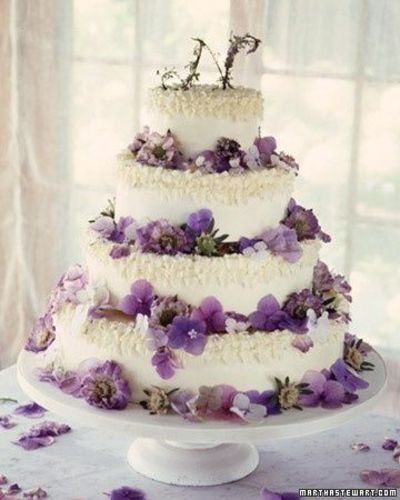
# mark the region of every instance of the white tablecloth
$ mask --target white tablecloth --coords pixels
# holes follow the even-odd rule
[[[44,418],[70,424],[73,429],[71,433],[60,436],[52,446],[28,452],[11,442],[21,433],[39,421],[17,416],[18,425],[8,431],[0,427],[0,474],[5,474],[11,482],[17,482],[25,489],[41,486],[48,491],[51,499],[62,500],[96,500],[108,498],[102,494],[123,485],[140,488],[146,492],[149,500],[177,499],[182,500],[258,500],[260,490],[264,485],[275,491],[297,491],[298,487],[315,488],[346,488],[369,487],[359,479],[359,472],[364,469],[375,469],[400,466],[392,459],[392,453],[382,450],[381,445],[385,436],[391,436],[400,440],[400,420],[374,414],[368,414],[336,429],[304,438],[274,441],[260,445],[261,461],[259,468],[247,478],[232,484],[206,488],[178,487],[152,481],[134,472],[126,462],[126,452],[131,441],[116,433],[106,433],[82,426],[68,418],[67,414],[62,417],[47,412]],[[0,372],[0,397],[15,397],[21,404],[29,401],[17,385],[15,367]],[[371,445],[371,452],[354,452],[350,447],[352,443],[361,441]],[[0,403],[0,415],[11,412],[16,405]]]

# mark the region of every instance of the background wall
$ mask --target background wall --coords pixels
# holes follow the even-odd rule
[[[72,2],[68,0],[0,0],[0,56],[8,77],[10,97],[0,109],[1,203],[4,215],[0,222],[0,272],[4,277],[0,286],[0,367],[12,362],[34,317],[44,305],[47,291],[68,263],[81,260],[78,235],[81,227],[104,206],[114,187],[114,154],[127,145],[145,120],[144,97],[147,86],[158,83],[155,69],[186,64],[192,50],[191,36],[201,36],[217,51],[224,53],[231,28],[240,34],[249,31],[263,39],[262,49],[254,56],[240,60],[236,72],[237,82],[260,87],[266,100],[262,131],[277,138],[279,147],[294,155],[301,167],[296,196],[304,205],[314,207],[326,231],[333,235],[333,243],[324,247],[323,258],[350,277],[354,297],[352,330],[375,344],[394,352],[400,349],[400,29],[400,1],[394,0],[89,0]],[[201,79],[215,81],[214,69],[204,61]]]

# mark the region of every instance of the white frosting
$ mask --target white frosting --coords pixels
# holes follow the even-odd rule
[[[271,292],[281,304],[291,292],[311,287],[313,269],[318,259],[320,244],[318,240],[301,243],[304,255],[295,263],[290,263],[271,254],[262,259],[251,258],[240,254],[235,254],[212,258],[195,255],[168,256],[134,251],[127,257],[119,259],[112,259],[109,254],[113,246],[112,242],[100,240],[93,231],[89,230],[84,238],[87,263],[90,280],[104,279],[114,302],[128,294],[131,284],[138,279],[147,279],[155,288],[157,293],[164,295],[177,295],[182,299],[193,305],[197,305],[206,297],[211,295],[218,298],[226,311],[231,310],[247,314],[255,310],[259,299]]]
[[[321,370],[330,366],[337,359],[342,357],[345,325],[334,322],[329,323],[329,335],[314,339],[314,346],[307,353],[303,353],[290,344],[297,335],[288,331],[267,333],[263,332],[214,335],[209,336],[205,350],[201,356],[193,356],[180,350],[176,351],[179,360],[183,366],[170,380],[164,381],[157,374],[151,364],[152,353],[147,347],[145,334],[134,330],[132,324],[120,320],[100,319],[75,321],[75,316],[80,314],[72,304],[55,315],[56,334],[61,364],[67,369],[76,369],[80,362],[92,358],[105,360],[112,359],[120,364],[133,389],[135,401],[143,398],[142,389],[154,385],[171,389],[177,387],[194,390],[203,385],[229,384],[240,390],[266,390],[274,387],[274,376],[283,379],[288,375],[292,381],[299,381],[304,373],[309,369]]]
[[[279,169],[265,170],[243,174],[204,174],[198,171],[193,172],[187,171],[167,170],[157,167],[144,166],[122,156],[118,170],[118,179],[116,199],[116,217],[130,215],[140,222],[165,218],[175,224],[183,224],[190,213],[206,207],[212,210],[217,227],[223,233],[228,234],[230,239],[236,240],[243,236],[256,236],[268,227],[276,227],[283,218],[293,190],[295,174]]]
[[[192,157],[207,149],[213,149],[217,140],[221,137],[225,137],[237,140],[242,147],[246,149],[251,145],[257,135],[258,127],[263,115],[263,98],[259,91],[240,87],[233,89],[223,90],[210,85],[196,85],[188,90],[181,90],[163,89],[159,87],[149,90],[147,102],[147,107],[149,111],[149,124],[152,129],[164,134],[169,128],[179,140],[182,152],[186,155]]]

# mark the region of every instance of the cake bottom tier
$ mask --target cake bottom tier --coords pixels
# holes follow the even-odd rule
[[[172,378],[164,380],[159,376],[151,362],[153,353],[147,345],[146,333],[135,330],[131,323],[121,316],[115,316],[98,319],[89,319],[81,307],[68,304],[56,313],[53,319],[56,330],[55,350],[58,364],[66,370],[76,370],[80,363],[89,359],[114,360],[122,367],[125,378],[129,381],[135,403],[142,400],[144,395],[143,390],[155,386],[168,390],[175,388],[197,391],[200,386],[231,385],[239,391],[257,390],[262,391],[275,388],[275,377],[282,379],[288,376],[292,381],[299,381],[307,370],[321,370],[330,366],[343,355],[343,343],[346,324],[330,321],[329,331],[314,340],[314,346],[304,353],[292,345],[292,341],[299,336],[288,331],[241,333],[218,335],[210,335],[204,352],[199,356],[194,356],[183,351],[176,351],[176,355],[181,365]]]

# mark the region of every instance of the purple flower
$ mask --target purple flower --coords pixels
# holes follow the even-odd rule
[[[330,372],[334,380],[336,380],[343,385],[344,389],[349,392],[352,393],[359,389],[364,389],[370,386],[368,382],[360,378],[356,375],[347,367],[345,363],[342,359],[338,359],[330,368]]]
[[[287,312],[290,317],[291,317],[292,321],[288,328],[295,333],[306,333],[307,329],[308,319],[307,313],[310,309],[314,311],[317,317],[321,316],[323,307],[322,299],[312,294],[312,292],[308,289],[304,289],[298,293],[296,292],[291,294],[286,301],[282,309]]]
[[[260,158],[260,162],[262,166],[265,166],[271,162],[271,154],[275,151],[277,146],[276,141],[274,137],[259,137],[255,139],[254,144],[259,152]]]
[[[346,345],[350,346],[357,345],[357,349],[362,355],[367,356],[369,352],[371,352],[372,348],[368,343],[364,341],[359,339],[356,335],[351,334],[348,332],[346,332],[344,341]]]
[[[180,154],[177,148],[173,135],[169,132],[164,136],[156,132],[151,132],[146,141],[137,153],[136,160],[142,164],[167,168],[175,168]]]
[[[118,222],[115,227],[115,229],[109,238],[112,241],[118,243],[125,243],[127,244],[132,242],[135,240],[136,232],[136,221],[130,216],[125,217],[120,217]]]
[[[207,333],[217,333],[225,331],[225,327],[226,315],[223,311],[221,303],[214,297],[211,296],[204,299],[203,300],[198,308],[196,308],[192,311],[191,318],[197,320],[205,322],[207,329]]]
[[[250,239],[246,237],[241,237],[239,240],[239,250],[242,254],[245,249],[255,246],[253,245],[261,240],[255,239]]]
[[[188,316],[190,311],[188,304],[183,301],[179,300],[177,296],[166,296],[168,297],[157,298],[153,303],[151,309],[150,322],[149,320],[150,326],[163,330],[167,330],[176,316]]]
[[[333,275],[329,270],[326,264],[321,261],[318,261],[314,269],[313,280],[313,287],[317,294],[322,295],[322,297],[328,299],[332,297],[332,294],[340,295],[350,302],[352,301],[350,294],[351,290],[350,286],[342,275]]]
[[[386,450],[392,451],[398,446],[398,442],[396,440],[389,438],[385,438],[385,440],[383,444],[382,443],[382,448]]]
[[[66,424],[61,424],[51,421],[45,421],[33,427],[20,435],[15,443],[16,444],[22,447],[26,450],[33,450],[41,447],[48,446],[54,443],[56,437],[70,431],[72,429]]]
[[[110,252],[110,256],[114,259],[118,259],[126,257],[131,254],[130,253],[130,248],[128,245],[122,244],[116,244],[118,245],[114,245]]]
[[[181,316],[175,316],[168,334],[169,339],[168,346],[174,349],[182,348],[187,352],[194,355],[201,355],[207,342],[206,329],[206,323],[203,321],[192,319]]]
[[[103,238],[109,240],[113,234],[115,230],[115,222],[113,218],[109,216],[99,216],[95,221],[90,223],[90,228],[99,234]]]
[[[30,418],[40,418],[44,415],[47,410],[41,406],[34,402],[28,404],[19,406],[14,410],[14,414],[21,415]]]
[[[261,500],[299,500],[300,498],[299,494],[291,492],[276,493],[264,487],[261,491]]]
[[[261,234],[260,238],[265,241],[269,250],[275,255],[281,256],[282,258],[291,263],[298,261],[302,255],[302,250],[297,239],[297,235],[295,231],[286,227],[282,223],[276,228],[270,229]]]
[[[235,140],[222,137],[217,142],[215,152],[217,159],[216,171],[219,173],[230,170],[232,168],[236,168],[241,167],[241,165],[244,154],[240,147],[239,143]]]
[[[190,214],[187,220],[187,225],[192,231],[198,235],[208,232],[208,231],[213,220],[213,215],[211,210],[205,208]]]
[[[311,239],[318,237],[325,242],[329,242],[331,238],[321,230],[318,220],[311,209],[307,210],[303,207],[296,204],[295,200],[291,199],[288,206],[288,213],[283,222],[284,225],[296,231],[298,241],[301,241]]]
[[[171,378],[175,374],[175,370],[180,367],[180,366],[173,352],[169,349],[165,347],[160,347],[153,356],[151,360],[151,364],[155,367],[157,372],[162,379],[166,380]]]
[[[154,298],[153,287],[148,281],[142,279],[134,282],[131,287],[130,291],[131,293],[123,298],[118,305],[118,309],[130,316],[136,317],[139,314],[150,316],[151,306]]]
[[[342,384],[334,380],[329,380],[320,372],[313,370],[308,370],[302,378],[301,383],[308,383],[308,388],[313,392],[310,394],[300,394],[299,401],[302,406],[315,407],[319,405],[325,408],[339,408],[345,401],[345,390]]]
[[[360,474],[360,478],[365,482],[373,486],[385,486],[389,487],[400,488],[400,469],[388,469],[374,470],[363,470]]]
[[[172,410],[176,413],[180,415],[187,420],[194,422],[196,422],[200,420],[197,413],[196,402],[196,397],[191,391],[185,390],[177,390],[172,393],[170,397],[170,402]]]
[[[149,328],[147,332],[147,345],[150,350],[155,351],[166,346],[168,342],[168,335],[164,329]]]
[[[146,500],[146,496],[142,491],[138,489],[134,489],[127,486],[123,486],[119,488],[112,490],[109,495],[111,500]]]
[[[16,483],[14,483],[10,485],[5,493],[6,495],[5,499],[7,500],[7,498],[9,499],[8,495],[13,496],[21,492],[22,490],[22,488]],[[0,497],[0,498],[4,498],[2,497]],[[1,493],[1,489],[0,491]]]
[[[9,429],[15,426],[17,424],[11,420],[11,416],[9,415],[3,415],[1,416],[0,417],[0,427],[4,428],[5,429]]]
[[[244,393],[238,393],[234,396],[230,410],[233,413],[237,415],[245,421],[249,423],[258,423],[262,421],[267,414],[266,406],[256,403],[252,403],[248,395]]]
[[[41,382],[49,383],[54,386],[61,390],[62,392],[78,397],[81,386],[81,382],[80,378],[78,374],[74,372],[65,372],[54,368],[50,366],[50,367],[42,369],[38,369],[38,377]]]
[[[276,392],[272,390],[269,390],[261,392],[254,390],[244,392],[249,398],[251,403],[262,405],[266,408],[266,415],[276,415],[281,413],[281,409],[280,409],[278,400]]]
[[[121,369],[117,363],[113,361],[106,361],[104,362],[95,362],[87,368],[86,372],[81,376],[81,383],[80,396],[84,398],[88,404],[99,408],[121,410],[125,409],[131,396],[131,391],[128,382],[123,378]]]
[[[30,351],[36,353],[44,351],[52,344],[55,339],[55,328],[53,323],[52,314],[48,311],[44,316],[40,317],[36,322],[29,336],[25,345],[25,350]]]
[[[198,155],[194,162],[196,166],[197,167],[210,173],[214,172],[216,167],[217,161],[217,157],[215,153],[213,151],[209,150],[205,150]]]
[[[314,345],[314,343],[312,339],[307,335],[298,335],[292,340],[291,345],[299,350],[304,353],[308,352]]]
[[[83,268],[79,265],[72,265],[61,277],[58,283],[57,287],[59,298],[59,303],[70,302],[76,304],[80,304],[82,300],[82,296],[86,298],[85,290],[88,284],[88,277]]]
[[[140,249],[144,252],[150,252],[160,254],[175,255],[180,252],[185,253],[189,252],[192,245],[188,236],[181,228],[173,226],[166,220],[161,220],[152,222],[137,229],[137,242]]]
[[[144,126],[142,132],[137,133],[133,140],[133,141],[128,147],[129,150],[133,153],[137,153],[148,140],[150,134],[150,130],[148,126]]]
[[[234,398],[237,393],[236,389],[228,385],[221,384],[213,387],[203,386],[199,387],[199,393],[195,403],[198,413],[201,417],[212,416],[216,418],[227,419],[232,419],[233,416],[230,410]]]
[[[281,330],[285,329],[288,325],[289,319],[288,314],[282,310],[278,302],[273,295],[269,294],[260,300],[257,305],[257,310],[249,315],[249,319],[251,326],[256,329],[268,331]]]

